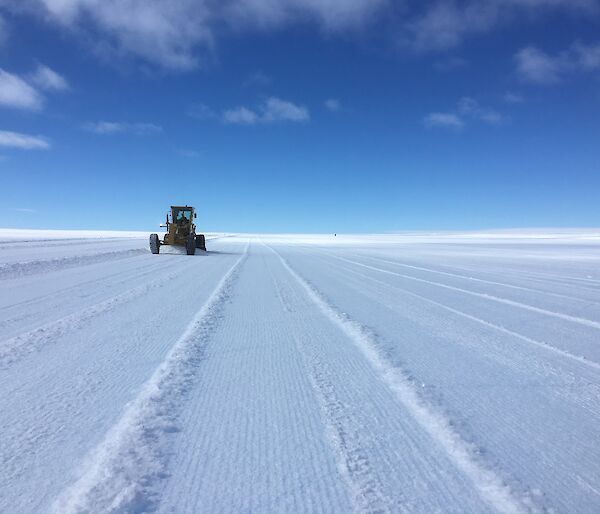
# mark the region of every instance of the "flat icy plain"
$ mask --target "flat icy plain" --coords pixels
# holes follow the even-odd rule
[[[0,230],[0,512],[160,512],[164,513],[229,512],[390,512],[427,513],[533,512],[600,513],[600,233],[596,231],[537,231],[451,234],[412,234],[356,236],[231,235],[206,237],[208,250],[189,257],[172,248],[151,256],[145,234],[29,232]]]

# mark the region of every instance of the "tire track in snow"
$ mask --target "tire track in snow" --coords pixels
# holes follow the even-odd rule
[[[599,302],[594,301],[554,292],[541,290],[528,287],[489,280],[438,270],[417,266],[375,257],[361,255],[361,257],[376,261],[426,272],[428,273],[439,274],[472,282],[476,282],[504,287],[544,295],[557,297],[584,303],[591,305],[600,305]]]
[[[599,289],[599,285],[588,282],[591,279],[578,279],[575,277],[567,277],[561,278],[557,276],[536,273],[530,270],[525,270],[518,271],[514,269],[491,267],[485,269],[469,267],[454,263],[445,265],[448,269],[462,273],[476,273],[482,275],[491,275],[495,276],[500,275],[506,280],[515,280],[523,284],[530,284],[532,289],[546,292],[548,289],[536,289],[542,286],[545,287],[557,287],[563,289],[571,289],[576,288],[578,292],[592,293],[598,293]],[[582,280],[587,282],[576,282]],[[564,293],[554,293],[558,295]],[[580,300],[586,301],[580,297]],[[567,297],[571,295],[566,294]]]
[[[459,316],[470,320],[502,333],[518,339],[579,363],[600,370],[600,363],[588,359],[582,356],[576,355],[556,347],[549,343],[532,338],[501,326],[469,314],[439,302],[400,287],[378,280],[375,278],[345,267],[344,270],[377,283],[394,289],[433,305]]]
[[[356,512],[383,513],[392,512],[389,506],[393,505],[393,500],[383,493],[378,482],[374,476],[368,455],[360,441],[353,432],[352,427],[355,422],[344,403],[340,401],[336,394],[330,375],[329,367],[318,355],[313,349],[308,355],[307,350],[302,348],[302,344],[294,334],[294,340],[299,350],[303,355],[309,371],[309,379],[317,397],[325,424],[327,435],[337,457],[339,471],[349,487]]]
[[[435,411],[422,400],[417,389],[406,374],[386,361],[377,351],[374,336],[363,326],[339,311],[324,298],[318,290],[294,271],[283,257],[275,249],[270,248],[278,256],[283,265],[306,292],[308,296],[317,306],[360,350],[380,376],[416,421],[445,452],[457,468],[468,477],[484,501],[500,513],[521,513],[535,510],[530,497],[517,498],[506,483],[491,469],[477,457],[477,449],[463,440],[452,427],[452,422],[443,415]]]
[[[600,330],[600,323],[584,318],[569,315],[548,310],[519,302],[496,296],[477,292],[415,277],[369,265],[334,255],[329,255],[333,258],[386,274],[397,276],[411,280],[455,291],[492,301],[553,317],[561,319]]]
[[[501,269],[502,272],[507,272],[511,275],[521,277],[524,275],[528,278],[547,281],[550,280],[559,283],[574,281],[578,281],[593,284],[594,289],[597,289],[597,285],[600,284],[600,280],[589,277],[578,277],[567,275],[558,275],[551,273],[546,273],[539,271],[533,271],[529,270],[521,271],[513,269],[505,270]],[[472,269],[462,267],[462,269],[469,271]]]
[[[188,391],[193,385],[204,346],[218,325],[223,307],[232,294],[232,289],[241,266],[248,254],[249,242],[244,252],[224,276],[164,360],[144,386],[138,396],[127,406],[121,419],[110,429],[105,438],[88,456],[87,464],[80,478],[58,496],[53,505],[52,512],[63,514],[93,512],[145,512],[154,510],[157,505],[160,483],[165,477],[167,466],[170,435],[178,430],[177,420]]]
[[[297,349],[304,361],[308,372],[308,377],[320,407],[322,419],[326,430],[326,434],[336,456],[338,470],[345,481],[350,492],[355,512],[364,512],[381,513],[392,512],[388,506],[394,502],[384,494],[373,474],[367,452],[363,448],[352,427],[356,424],[344,403],[340,400],[336,394],[329,365],[320,358],[319,353],[313,344],[301,342],[295,333],[290,334]],[[292,311],[274,274],[269,270],[275,287],[277,296],[283,310],[288,313]]]
[[[507,276],[515,277],[518,280],[524,280],[536,282],[542,281],[545,284],[553,284],[562,287],[575,285],[576,287],[594,290],[598,290],[598,285],[594,284],[600,284],[600,280],[590,278],[567,276],[557,275],[534,271],[529,269],[521,270],[493,267],[487,269],[486,273],[491,273],[496,274],[501,273]],[[463,265],[452,264],[448,267],[468,273],[475,272],[481,272],[481,270]],[[589,285],[583,284],[573,284],[569,281],[581,281],[589,283]]]
[[[0,311],[29,305],[35,302],[48,301],[62,294],[66,294],[77,291],[90,284],[97,286],[114,279],[125,275],[125,279],[115,283],[120,285],[125,283],[130,280],[134,280],[138,278],[152,273],[163,268],[167,268],[170,266],[166,263],[161,263],[161,265],[144,266],[145,271],[137,275],[131,276],[132,269],[126,268],[123,270],[111,273],[106,275],[85,280],[69,286],[57,289],[49,293],[39,295],[29,299],[13,303],[0,307]],[[133,270],[135,271],[139,270],[139,263],[135,263]],[[110,283],[111,287],[114,284]]]
[[[169,283],[181,273],[179,271],[162,278],[112,297],[95,304],[82,310],[5,340],[0,343],[0,370],[5,369],[10,365],[29,354],[39,350],[44,346],[52,343],[65,334],[83,328],[87,322],[105,313],[112,311],[116,308],[143,296],[151,291],[162,287]]]
[[[82,298],[81,294],[91,285],[94,292],[110,290],[116,287],[124,289],[124,293],[135,288],[127,289],[121,286],[126,286],[131,282],[138,283],[142,279],[149,277],[154,281],[160,281],[160,278],[154,278],[157,272],[163,272],[173,267],[168,263],[161,263],[143,267],[142,272],[138,263],[135,268],[130,269],[89,280],[85,280],[73,285],[7,305],[0,308],[0,314],[5,315],[6,311],[18,311],[17,315],[5,318],[0,321],[0,333],[7,331],[12,327],[21,327],[33,319],[37,320],[38,312],[43,309],[46,315],[54,310],[59,310],[63,305],[65,298],[71,298],[75,296]],[[48,321],[34,328],[30,328],[27,332],[32,332],[38,328],[55,322],[60,318],[56,316],[52,321]],[[91,308],[101,302],[110,300],[118,295],[112,295],[86,307]],[[70,315],[83,311],[81,307],[77,311],[73,311]],[[188,267],[178,269],[179,275],[182,271]],[[86,294],[82,297],[86,299],[92,294]],[[12,338],[23,334],[16,333]],[[176,278],[172,274],[170,278]],[[66,314],[60,317],[64,318]]]

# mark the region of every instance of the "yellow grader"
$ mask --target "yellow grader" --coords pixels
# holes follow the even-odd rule
[[[150,249],[152,254],[158,254],[162,245],[172,245],[185,247],[187,255],[194,255],[197,248],[206,252],[205,237],[203,234],[196,234],[196,226],[193,220],[197,217],[194,207],[187,206],[171,206],[171,212],[166,215],[166,223],[159,226],[165,227],[167,231],[162,240],[160,240],[158,234],[151,234],[149,240]]]

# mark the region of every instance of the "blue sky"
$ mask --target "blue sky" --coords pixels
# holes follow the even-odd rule
[[[171,203],[188,203],[199,208],[199,225],[207,231],[330,232],[388,232],[398,230],[600,226],[600,0],[441,0],[434,2],[370,0],[153,0],[0,0],[0,173],[2,178],[1,227],[154,230]]]

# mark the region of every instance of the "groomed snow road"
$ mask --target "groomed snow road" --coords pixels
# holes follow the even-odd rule
[[[427,235],[343,237],[245,236],[216,237],[207,241],[209,252],[190,257],[172,249],[154,257],[148,252],[146,239],[116,238],[3,240],[0,247],[0,513],[150,512],[173,513],[260,512],[405,512],[412,513],[525,512],[600,513],[600,237],[573,234]]]

